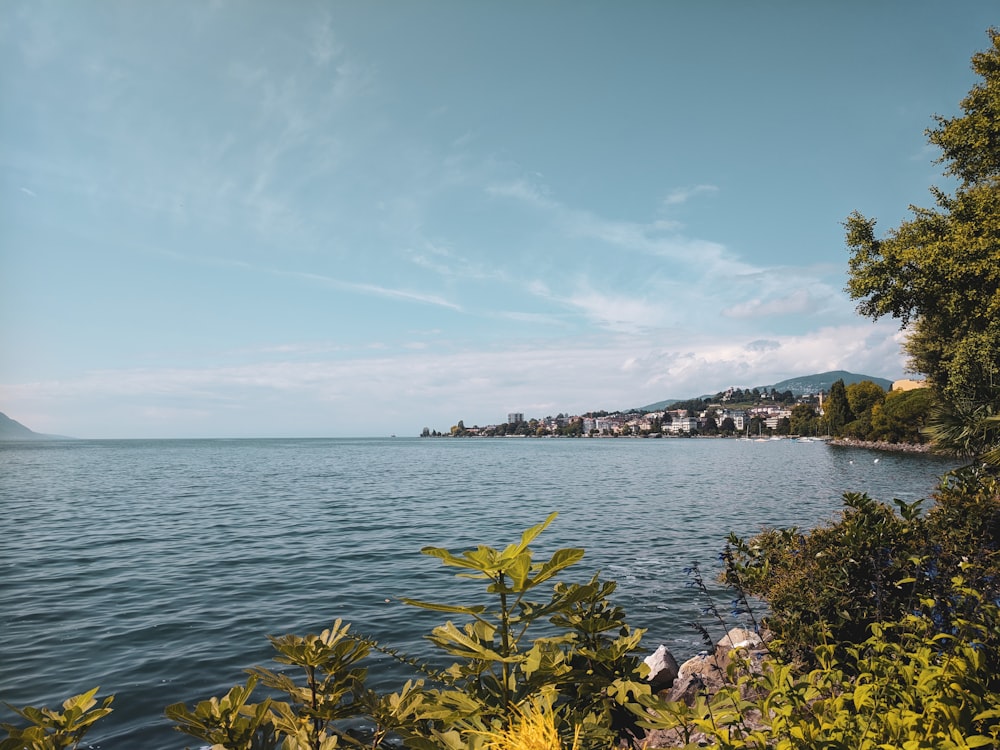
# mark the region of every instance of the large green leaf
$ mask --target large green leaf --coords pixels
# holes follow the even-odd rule
[[[531,580],[531,585],[536,586],[545,581],[550,579],[566,568],[571,566],[578,562],[584,557],[585,551],[581,548],[565,548],[556,551],[550,559],[541,565],[538,572]]]
[[[531,557],[530,553],[525,551],[516,556],[506,568],[504,572],[511,578],[512,588],[515,592],[522,592],[531,587],[528,585],[528,578],[531,568]]]
[[[520,542],[515,549],[517,554],[524,551],[531,542],[558,516],[558,512],[551,512],[544,521],[539,524],[524,531]]]
[[[452,622],[448,621],[444,625],[435,627],[428,639],[439,644],[453,655],[468,658],[479,659],[487,661],[500,662],[507,661],[503,656],[494,650],[486,647],[458,629]]]
[[[428,546],[421,549],[421,553],[430,556],[439,558],[446,565],[477,570],[481,569],[479,565],[467,559],[459,558],[446,549],[438,547],[432,547]]]

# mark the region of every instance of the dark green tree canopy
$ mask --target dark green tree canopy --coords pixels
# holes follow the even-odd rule
[[[843,378],[832,384],[828,398],[824,406],[824,413],[828,422],[829,432],[834,435],[839,434],[842,428],[854,419],[854,415],[851,410],[847,395],[846,387]]]
[[[910,330],[905,348],[913,371],[925,374],[937,392],[950,402],[997,403],[1000,399],[1000,30],[990,29],[991,49],[972,56],[972,68],[982,79],[961,102],[962,114],[953,118],[935,117],[937,126],[927,131],[929,141],[941,148],[945,174],[960,180],[953,196],[933,187],[935,208],[910,207],[914,217],[880,238],[875,235],[875,220],[855,212],[845,221],[847,244],[850,250],[848,293],[859,302],[858,312],[875,319],[890,315]]]

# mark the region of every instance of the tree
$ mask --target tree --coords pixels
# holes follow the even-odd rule
[[[828,398],[824,406],[824,411],[830,435],[838,435],[843,427],[855,419],[847,398],[846,388],[843,378],[832,384]]]
[[[982,78],[961,102],[962,115],[950,118],[935,115],[936,127],[927,130],[928,141],[942,150],[938,162],[944,164],[944,174],[959,180],[953,196],[932,186],[935,208],[910,207],[914,217],[877,239],[874,220],[854,211],[845,222],[847,244],[851,252],[847,290],[863,315],[876,319],[887,315],[897,319],[909,334],[904,346],[912,371],[923,373],[942,402],[954,412],[970,413],[983,406],[992,413],[1000,402],[1000,29],[990,28],[991,49],[972,56],[972,69]],[[984,449],[997,442],[997,427],[986,431]]]
[[[935,396],[930,388],[920,388],[915,390],[890,392],[882,402],[872,408],[870,439],[892,442],[904,442],[917,443],[923,441],[922,432],[935,401]]]
[[[872,381],[865,380],[846,386],[846,393],[853,419],[842,428],[842,434],[851,437],[863,440],[871,439],[873,409],[884,401],[886,395],[884,390]]]
[[[870,413],[875,404],[880,403],[885,399],[886,393],[880,386],[869,380],[865,380],[846,386],[846,396],[851,410],[857,418],[866,413]]]
[[[816,410],[810,405],[803,402],[792,407],[790,421],[790,433],[806,436],[816,435],[818,430]]]

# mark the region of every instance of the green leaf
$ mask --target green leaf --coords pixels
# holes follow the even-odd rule
[[[531,567],[531,555],[527,552],[522,552],[514,558],[505,571],[511,578],[513,591],[522,592],[526,590],[526,584]]]
[[[564,548],[556,551],[550,559],[542,565],[538,572],[531,580],[531,585],[536,586],[545,581],[550,579],[566,568],[571,566],[578,562],[584,557],[585,551],[581,548]]]
[[[517,553],[524,551],[531,542],[558,516],[558,512],[551,512],[543,522],[526,530],[522,534],[521,540],[514,551]]]
[[[449,566],[480,570],[479,565],[469,560],[457,557],[445,548],[427,546],[421,549],[421,553],[430,556],[440,558],[444,564]]]
[[[992,738],[981,735],[975,735],[964,738],[966,743],[970,748],[992,746],[994,741]]]

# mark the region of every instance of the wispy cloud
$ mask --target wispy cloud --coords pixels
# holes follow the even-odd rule
[[[22,186],[19,188],[20,192],[33,198],[37,197],[36,193],[28,188]]]
[[[692,187],[678,188],[670,192],[663,200],[664,206],[673,206],[683,204],[699,194],[714,193],[719,191],[718,186],[707,184],[700,184]]]
[[[489,264],[472,261],[439,244],[425,242],[420,250],[411,249],[404,251],[404,256],[413,264],[443,277],[456,279],[479,280],[491,280],[503,282],[511,282],[509,276],[504,271]]]
[[[317,65],[324,66],[344,52],[343,47],[337,42],[329,15],[326,15],[321,22],[311,24],[309,31],[311,42],[309,49],[310,56]]]
[[[461,306],[438,295],[362,282],[350,281],[318,273],[274,268],[250,263],[245,261],[207,256],[193,257],[169,250],[157,250],[159,254],[182,262],[238,269],[278,277],[302,280],[341,290],[360,294],[420,303],[437,306],[457,311],[461,310]]]
[[[756,298],[724,309],[721,314],[733,318],[753,318],[783,315],[805,314],[815,311],[817,305],[807,290],[798,290],[789,294],[768,299]]]
[[[681,398],[715,392],[731,385],[754,386],[809,373],[840,369],[895,378],[903,372],[896,326],[865,323],[824,328],[805,334],[738,343],[727,337],[705,335],[693,339],[686,333],[538,342],[485,350],[443,351],[437,347],[385,350],[334,359],[260,361],[232,367],[102,370],[71,379],[0,386],[4,403],[17,403],[24,414],[62,413],[64,421],[44,421],[46,431],[83,436],[122,436],[125,424],[144,424],[151,434],[219,434],[219,424],[242,425],[233,415],[246,414],[246,430],[259,435],[264,424],[275,434],[336,434],[336,424],[348,425],[353,436],[363,424],[367,434],[416,434],[423,425],[444,428],[461,418],[468,424],[500,421],[507,410],[552,407],[552,412],[628,408],[667,398]],[[135,421],[141,411],[168,420],[160,424]],[[90,416],[94,408],[106,409],[107,421],[95,426]],[[78,408],[81,422],[72,421]],[[171,408],[191,412],[171,414]]]
[[[551,197],[548,190],[536,182],[519,179],[487,185],[486,191],[489,195],[516,200],[549,216],[550,221],[567,236],[595,240],[620,249],[668,259],[686,266],[696,266],[711,274],[724,267],[730,274],[753,270],[742,263],[721,244],[710,240],[688,237],[683,234],[681,224],[671,220],[657,219],[644,223],[610,219],[585,210],[570,207]]]
[[[613,295],[593,289],[588,284],[584,284],[563,301],[581,311],[590,319],[602,328],[613,331],[626,332],[639,332],[667,327],[675,324],[676,320],[667,307],[655,300],[644,299],[634,294],[618,293]]]

